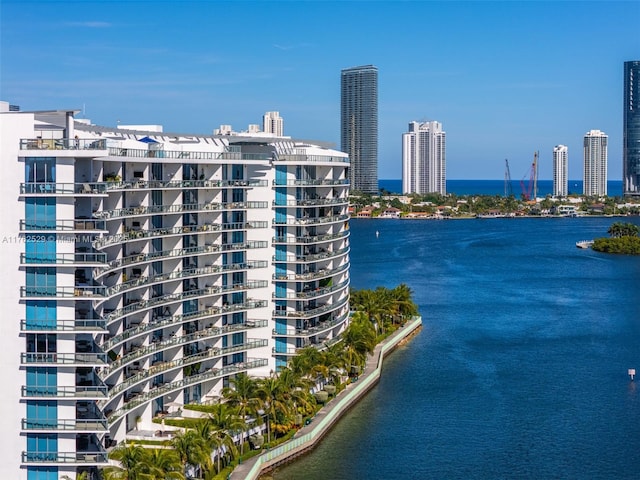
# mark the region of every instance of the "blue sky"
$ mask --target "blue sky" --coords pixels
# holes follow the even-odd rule
[[[540,151],[540,179],[552,177],[551,155],[554,144],[568,144],[570,179],[582,179],[582,138],[589,129],[600,129],[609,135],[609,179],[621,179],[622,107],[623,61],[640,59],[640,1],[498,1],[351,1],[331,2],[309,1],[61,1],[1,0],[0,5],[0,98],[24,109],[85,108],[86,117],[100,125],[161,123],[166,131],[209,134],[221,124],[231,124],[237,131],[259,122],[265,111],[278,110],[285,121],[285,135],[334,142],[339,149],[339,81],[341,68],[374,63],[379,69],[379,178],[401,178],[401,136],[411,120],[438,120],[447,132],[447,177],[451,179],[503,179],[504,159],[508,157],[514,181],[528,174],[534,151]]]

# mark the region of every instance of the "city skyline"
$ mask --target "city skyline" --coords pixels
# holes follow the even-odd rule
[[[501,179],[504,158],[509,158],[514,180],[527,173],[532,151],[541,151],[540,178],[552,178],[552,147],[562,143],[579,152],[585,130],[598,129],[609,133],[609,178],[622,179],[623,63],[638,58],[640,43],[636,27],[640,18],[639,2],[372,2],[362,9],[362,2],[250,2],[228,3],[191,2],[193,9],[170,3],[128,2],[83,2],[81,10],[76,3],[7,0],[1,4],[1,87],[3,99],[26,109],[73,107],[97,124],[162,122],[168,131],[209,134],[220,124],[247,125],[267,111],[279,111],[286,120],[288,136],[331,141],[339,148],[340,133],[338,71],[351,65],[375,64],[379,70],[379,178],[401,178],[401,137],[409,117],[422,121],[437,118],[448,126],[448,178]],[[425,31],[436,45],[417,56],[405,46],[421,41]],[[569,178],[576,179],[583,175],[578,161],[570,165]],[[264,24],[271,25],[268,41],[262,33]],[[591,58],[600,58],[597,68],[592,67]],[[236,32],[241,19],[242,36]]]

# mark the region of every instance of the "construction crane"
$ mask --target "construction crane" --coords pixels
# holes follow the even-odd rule
[[[513,196],[513,192],[512,183],[509,165],[508,159],[505,159],[506,168],[505,169],[505,178],[504,193],[505,197],[508,197]]]
[[[537,198],[537,174],[538,152],[534,152],[534,159],[530,169],[528,173],[529,177],[528,183],[525,187],[525,182],[526,174],[520,182],[522,193],[523,198],[527,201]]]

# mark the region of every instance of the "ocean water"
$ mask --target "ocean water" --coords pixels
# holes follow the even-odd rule
[[[470,195],[505,195],[505,184],[504,180],[447,180],[447,193],[452,193],[459,196]],[[402,180],[394,179],[381,180],[379,182],[379,188],[394,193],[401,193],[402,189]],[[622,180],[611,180],[607,182],[607,192],[609,196],[618,196],[622,195]],[[538,196],[543,197],[553,192],[553,180],[538,180]],[[583,190],[583,180],[570,180],[568,183],[568,190],[570,194],[582,194]],[[512,190],[516,198],[520,198],[523,190],[520,181],[512,180]],[[525,190],[527,186],[525,182]]]
[[[640,479],[640,377],[631,382],[626,369],[640,367],[640,257],[609,256],[575,248],[576,241],[604,236],[614,218],[555,218],[543,219],[449,220],[351,220],[352,286],[358,288],[393,287],[403,281],[412,288],[425,324],[419,335],[388,357],[380,383],[345,416],[314,451],[273,473],[274,480],[359,479]],[[640,226],[640,218],[628,219]]]

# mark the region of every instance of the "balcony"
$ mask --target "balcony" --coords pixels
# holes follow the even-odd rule
[[[320,243],[339,239],[344,238],[349,236],[349,231],[345,231],[334,234],[323,235],[317,236],[301,236],[297,237],[277,236],[272,239],[273,244],[307,244]]]
[[[45,232],[49,233],[54,232],[65,232],[69,233],[78,232],[88,232],[103,233],[107,231],[106,226],[104,221],[91,220],[78,218],[79,219],[61,220],[57,220],[50,222],[28,222],[24,220],[20,220],[20,232]]]
[[[22,386],[21,392],[23,398],[75,398],[85,400],[99,400],[107,398],[107,387],[103,385],[92,385],[88,386]]]
[[[342,163],[349,163],[349,158],[347,157],[324,155],[317,155],[295,154],[280,154],[273,160],[278,162],[282,162],[303,163],[310,162],[335,163],[333,162]]]
[[[288,263],[311,263],[343,255],[348,253],[350,249],[348,247],[333,251],[326,251],[326,250],[315,253],[304,255],[273,255],[272,260],[277,263],[285,262]]]
[[[107,356],[103,353],[51,353],[30,352],[26,353],[21,353],[21,365],[49,365],[76,366],[80,367],[89,366],[102,366],[107,364]]]
[[[275,180],[271,183],[275,186],[335,186],[340,185],[349,186],[349,179],[310,179],[308,180]]]
[[[38,266],[49,266],[53,265],[60,266],[70,266],[68,267],[80,266],[89,267],[93,266],[97,267],[106,264],[107,257],[105,253],[60,253],[48,255],[43,253],[37,254],[38,253],[31,254],[21,253],[20,258],[21,265]]]
[[[94,183],[65,183],[43,182],[20,183],[20,196],[41,196],[39,195],[54,196],[107,196],[108,184],[104,182]]]
[[[92,432],[99,433],[108,431],[108,425],[106,419],[94,418],[96,419],[26,419],[22,418],[22,430],[29,431],[50,432],[54,433],[62,431],[87,432]]]
[[[80,319],[68,320],[58,319],[56,320],[21,320],[20,327],[22,332],[38,332],[36,331],[50,332],[87,333],[85,332],[100,333],[106,333],[106,322],[102,319]]]
[[[272,202],[272,205],[276,207],[296,207],[300,208],[332,205],[339,205],[348,204],[349,200],[346,198],[317,198],[315,199],[287,200],[283,202],[280,202],[276,200]]]
[[[318,288],[311,290],[307,290],[300,292],[288,292],[283,296],[275,293],[272,295],[274,299],[286,299],[307,300],[319,297],[345,288],[349,285],[349,281],[347,280],[331,287]]]
[[[174,159],[184,162],[184,159],[209,160],[262,160],[266,162],[272,159],[271,154],[244,154],[240,152],[228,151],[220,152],[208,151],[204,152],[188,151],[155,150],[112,147],[108,147],[108,155],[111,157],[120,157],[116,160],[122,160],[121,157],[138,158],[151,158]]]
[[[28,464],[42,465],[49,464],[62,464],[71,466],[76,465],[94,465],[107,464],[108,460],[107,453],[103,451],[83,452],[26,452],[22,451],[22,464]]]
[[[108,419],[109,423],[112,424],[121,417],[138,406],[143,404],[155,398],[183,389],[184,387],[200,383],[212,379],[220,378],[246,371],[250,369],[268,365],[266,359],[254,359],[249,361],[231,365],[218,369],[210,369],[201,374],[191,376],[184,379],[166,384],[151,391],[140,395],[128,402],[121,408],[109,414]]]
[[[72,138],[49,139],[36,138],[34,139],[20,139],[20,150],[107,150],[107,144],[106,139],[80,139]]]
[[[43,286],[39,287],[35,286],[22,286],[20,289],[20,296],[23,298],[79,298],[88,300],[97,299],[102,299],[105,294],[105,287],[101,286]]]
[[[340,215],[328,216],[323,217],[301,218],[288,218],[284,220],[273,220],[273,225],[310,225],[327,224],[345,221],[349,219],[349,215],[345,214]]]
[[[277,275],[272,276],[273,280],[280,281],[306,281],[319,279],[335,275],[344,271],[350,267],[348,262],[334,269],[322,269],[315,272],[310,272],[299,274]]]
[[[349,315],[349,311],[339,316],[334,315],[331,319],[306,328],[300,329],[283,328],[277,329],[273,329],[272,332],[274,336],[303,337],[308,337],[320,334],[335,327],[345,322]]]
[[[170,228],[163,228],[148,230],[130,230],[124,233],[114,235],[110,235],[96,239],[93,243],[93,248],[100,249],[110,246],[137,240],[146,240],[154,238],[172,236],[177,235],[205,233],[215,232],[220,230],[220,225],[216,224],[203,224],[190,226],[189,225]]]
[[[301,310],[293,310],[285,311],[277,310],[272,312],[273,316],[279,318],[285,317],[288,318],[311,318],[319,315],[323,313],[337,310],[348,304],[348,296],[341,301],[336,303],[331,303],[300,311]]]

